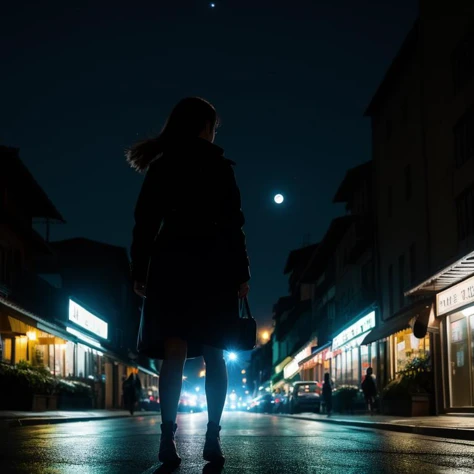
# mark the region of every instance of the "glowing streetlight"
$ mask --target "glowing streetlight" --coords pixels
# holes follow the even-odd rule
[[[230,352],[228,355],[229,360],[232,361],[236,361],[238,357],[236,353],[234,352]]]
[[[246,374],[246,370],[244,369],[242,369],[241,374]]]
[[[263,341],[268,341],[270,339],[270,335],[268,331],[264,331],[261,333],[261,337]]]
[[[206,372],[205,370],[201,370],[199,373],[199,377],[201,378],[205,377],[206,373]]]

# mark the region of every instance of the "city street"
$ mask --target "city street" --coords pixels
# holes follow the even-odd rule
[[[226,413],[223,422],[222,441],[227,457],[224,473],[278,474],[283,473],[457,473],[474,472],[474,442],[462,441],[383,431],[339,426],[327,423],[273,416],[242,413]],[[160,416],[138,416],[128,418],[2,429],[0,443],[0,473],[29,473],[33,474],[66,473],[121,474],[142,473],[151,474],[158,468],[157,457]],[[179,428],[178,443],[183,462],[177,473],[193,473],[210,472],[201,457],[206,420],[206,413],[179,415]]]

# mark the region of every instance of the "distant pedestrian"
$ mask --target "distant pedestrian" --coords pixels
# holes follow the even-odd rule
[[[327,416],[330,417],[332,413],[332,386],[329,373],[325,373],[324,377],[324,381],[322,391],[323,400],[324,402]]]
[[[126,408],[132,416],[134,414],[135,408],[140,399],[141,391],[141,382],[139,377],[136,372],[132,372],[128,378],[124,381],[122,386],[123,390],[125,404]]]
[[[176,105],[158,136],[134,145],[128,152],[127,160],[133,168],[146,174],[135,210],[135,224],[131,249],[132,271],[135,292],[144,299],[138,351],[150,357],[163,360],[159,380],[160,405],[162,418],[159,460],[169,465],[179,465],[181,461],[176,449],[175,439],[177,411],[182,384],[185,359],[203,356],[206,366],[205,387],[208,405],[208,423],[203,455],[206,461],[223,464],[225,460],[220,442],[220,422],[226,398],[228,379],[223,351],[227,335],[231,336],[233,331],[232,322],[239,316],[239,299],[248,296],[250,278],[240,194],[233,171],[234,163],[224,157],[224,150],[214,144],[218,118],[215,108],[205,100],[198,98],[185,98]]]
[[[375,402],[377,394],[377,390],[376,385],[373,374],[373,370],[370,366],[366,372],[366,376],[365,376],[361,386],[364,395],[367,408],[371,415],[373,415],[375,407]]]

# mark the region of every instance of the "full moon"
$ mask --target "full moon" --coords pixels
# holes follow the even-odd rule
[[[283,195],[279,194],[278,194],[276,195],[275,195],[274,199],[275,203],[279,204],[283,203],[284,199]]]

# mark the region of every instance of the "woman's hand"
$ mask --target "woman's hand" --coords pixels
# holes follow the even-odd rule
[[[240,285],[238,293],[240,299],[242,299],[246,297],[248,295],[250,287],[249,286],[248,282],[247,282],[240,284]]]
[[[146,298],[146,294],[145,293],[146,287],[145,283],[136,281],[135,280],[133,289],[135,293],[139,296],[143,298]]]

